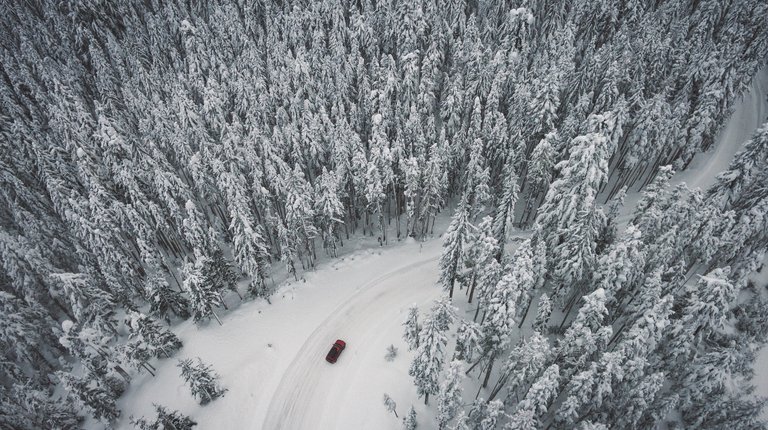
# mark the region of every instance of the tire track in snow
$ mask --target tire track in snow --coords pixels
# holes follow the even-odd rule
[[[436,269],[420,273],[425,279],[426,285],[414,271],[437,261],[438,256],[401,267],[364,284],[348,299],[334,309],[330,314],[311,334],[299,350],[283,376],[274,394],[262,426],[266,430],[280,429],[291,430],[332,428],[338,414],[343,412],[345,405],[333,403],[333,399],[342,397],[353,382],[361,382],[357,375],[363,363],[356,359],[367,352],[366,346],[378,345],[370,340],[376,337],[377,328],[392,323],[392,317],[399,324],[397,317],[401,308],[415,302],[423,302],[440,295],[439,289],[434,288],[430,278],[435,279]],[[331,365],[323,359],[335,338],[345,339],[349,344],[335,365]],[[394,282],[402,278],[404,282]]]

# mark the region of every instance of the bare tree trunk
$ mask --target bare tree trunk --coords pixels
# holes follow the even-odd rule
[[[475,291],[476,285],[476,276],[473,275],[471,286],[469,290],[469,292],[468,303],[472,304],[473,296]]]
[[[476,322],[478,316],[481,308],[480,303],[478,303],[475,314],[473,318],[473,322]]]
[[[211,309],[211,312],[212,314],[220,325],[221,326],[223,325],[221,321],[215,312]]]
[[[489,363],[485,376],[482,386],[482,388],[486,388],[488,383],[495,359],[495,353],[489,358]]]
[[[521,319],[518,325],[518,328],[521,328],[525,321],[530,308],[533,301],[533,297],[532,294],[529,294],[527,304],[523,313],[521,317]]]

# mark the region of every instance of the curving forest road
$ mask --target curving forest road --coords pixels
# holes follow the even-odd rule
[[[392,340],[389,334],[394,330],[399,331],[404,317],[404,310],[414,303],[423,305],[438,297],[441,291],[433,285],[437,277],[437,256],[396,268],[388,273],[368,282],[332,312],[305,341],[284,374],[273,396],[262,427],[266,430],[279,429],[293,430],[306,429],[369,428],[374,422],[367,422],[368,416],[364,410],[350,410],[350,405],[361,405],[360,396],[367,392],[368,376],[378,372],[382,365],[384,350],[382,346]],[[336,364],[331,365],[323,359],[335,338],[344,339],[348,345]],[[373,393],[375,399],[379,399],[382,393]],[[370,407],[384,408],[378,403]]]

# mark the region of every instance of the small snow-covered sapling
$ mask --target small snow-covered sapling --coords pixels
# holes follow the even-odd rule
[[[396,403],[387,393],[383,393],[383,402],[388,411],[394,413],[395,417],[399,418],[397,413],[396,410]]]
[[[396,358],[398,351],[398,350],[392,343],[391,345],[387,347],[387,352],[385,356],[386,361],[391,362]]]

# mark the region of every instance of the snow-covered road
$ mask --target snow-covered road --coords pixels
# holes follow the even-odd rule
[[[380,405],[383,392],[371,390],[370,381],[386,363],[383,359],[386,344],[397,341],[396,335],[403,319],[403,310],[412,303],[426,304],[439,296],[439,290],[433,286],[437,276],[437,258],[433,257],[411,264],[402,266],[363,285],[358,292],[336,308],[330,314],[306,340],[285,372],[273,397],[263,425],[263,429],[303,429],[374,428],[381,427],[371,418],[380,415],[367,413],[366,408],[384,408]],[[324,362],[324,355],[337,337],[347,341],[347,347],[335,365]]]
[[[397,410],[402,416],[413,403],[420,415],[419,421],[426,425],[432,414],[423,407],[407,373],[409,358],[402,336],[402,326],[408,307],[415,303],[424,311],[442,293],[436,286],[441,239],[436,238],[421,244],[411,240],[383,248],[359,250],[320,265],[316,271],[303,274],[306,281],[287,283],[279,288],[270,305],[262,301],[246,302],[222,315],[223,327],[214,322],[198,327],[187,321],[175,328],[185,346],[174,359],[157,361],[157,376],[139,375],[119,402],[123,415],[116,428],[130,429],[129,417],[153,416],[152,402],[189,414],[204,429],[306,429],[319,430],[340,428],[381,430],[399,427],[398,420],[383,407],[382,396],[385,391],[399,404]],[[221,375],[221,384],[229,390],[223,398],[202,407],[197,404],[180,378],[175,359],[198,356],[208,363]],[[346,339],[348,346],[334,366],[324,361],[324,356],[336,338]],[[400,352],[392,363],[383,359],[389,344],[397,346]]]
[[[765,97],[768,92],[768,68],[763,68],[753,79],[749,86],[740,98],[736,100],[731,116],[716,137],[714,145],[706,152],[696,154],[687,169],[676,174],[671,181],[672,185],[685,182],[689,187],[694,188],[698,187],[704,190],[714,184],[716,175],[727,169],[736,152],[742,149],[746,141],[751,138],[753,133],[768,119],[768,102]]]

